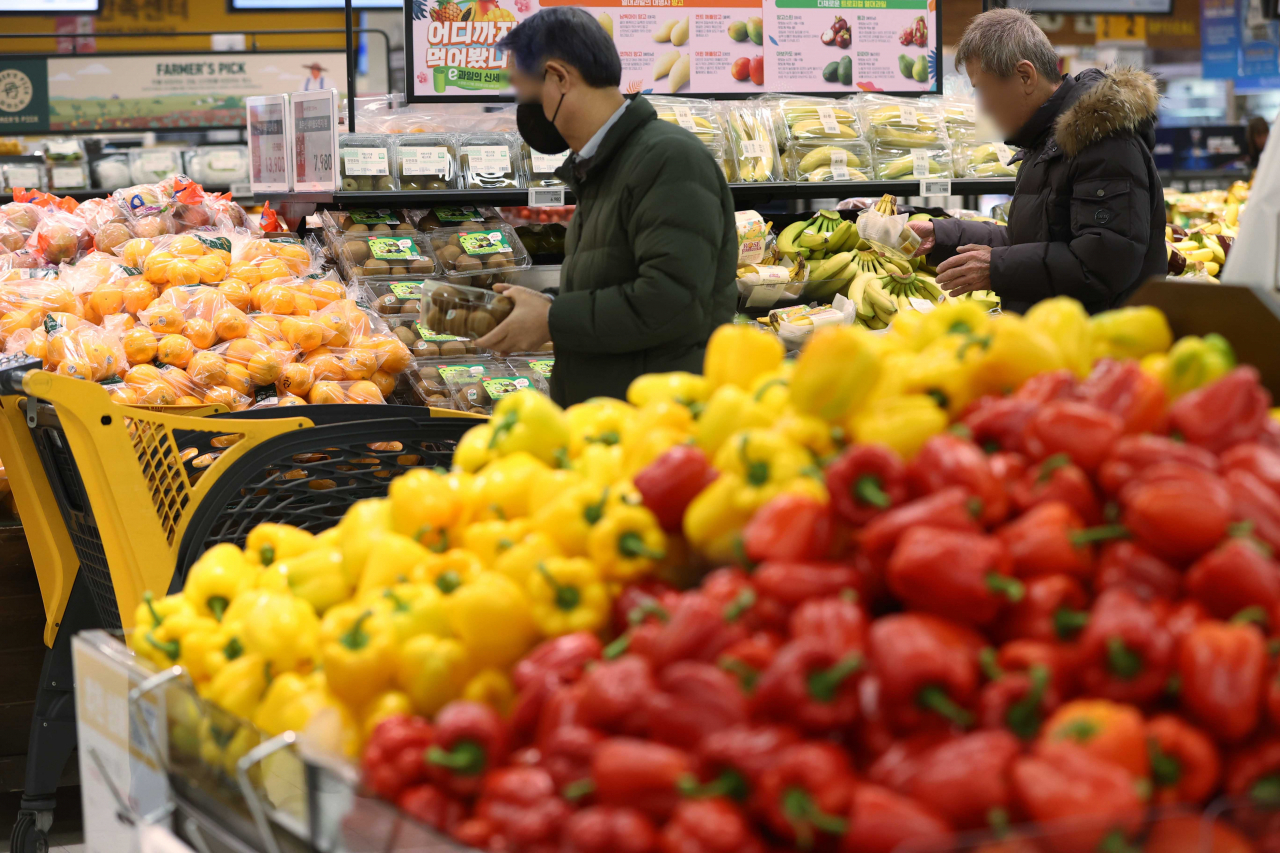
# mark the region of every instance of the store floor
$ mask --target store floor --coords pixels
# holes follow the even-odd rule
[[[69,786],[58,789],[58,806],[49,839],[49,853],[83,853],[83,829],[81,817],[81,794],[79,786]],[[9,841],[13,823],[19,809],[21,792],[0,793],[0,853],[10,853]]]

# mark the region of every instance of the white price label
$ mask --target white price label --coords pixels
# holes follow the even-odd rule
[[[253,193],[251,184],[247,182],[233,183],[228,187],[233,197],[238,198],[252,195]]]
[[[218,151],[210,154],[207,161],[207,168],[212,171],[228,171],[239,170],[242,165],[242,158],[238,151]]]
[[[59,156],[64,158],[83,159],[83,153],[77,141],[73,140],[51,140],[46,143],[47,153],[51,156]]]
[[[401,174],[406,175],[430,175],[442,177],[449,177],[451,170],[450,150],[445,147],[423,147],[401,147],[399,150]]]
[[[563,187],[549,187],[547,188],[531,188],[529,192],[528,207],[561,206],[565,205],[565,195]]]
[[[829,164],[832,174],[832,180],[841,182],[850,180],[848,165],[848,153],[842,149],[832,151]]]
[[[293,134],[295,153],[294,188],[310,191],[334,191],[339,183],[335,160],[338,101],[333,91],[310,93],[299,93],[296,100],[292,100]],[[380,159],[375,154],[372,159],[344,158],[348,175],[388,175],[385,149]],[[376,152],[380,149],[367,149]],[[381,171],[372,170],[381,167]]]
[[[511,169],[509,148],[505,146],[464,146],[461,153],[467,157],[469,170],[474,173],[510,173]]]
[[[931,300],[915,297],[908,297],[909,304],[918,312],[923,313],[928,313],[934,310],[936,306]]]
[[[691,110],[686,106],[674,106],[674,111],[678,124],[682,127],[692,132],[697,131],[697,126],[693,118]]]
[[[344,174],[348,176],[357,175],[389,175],[386,149],[380,148],[344,148],[342,152]]]
[[[6,172],[7,177],[10,188],[40,188],[40,170],[36,167],[10,167]]]
[[[743,156],[753,158],[763,158],[768,156],[770,147],[767,141],[763,140],[755,140],[750,139],[743,140],[741,144]]]
[[[254,189],[287,190],[291,186],[288,150],[288,139],[285,128],[286,110],[284,95],[247,98],[248,129],[251,171],[250,179]]]
[[[959,107],[960,113],[962,118],[967,121],[972,122],[976,120],[976,107],[972,104],[960,104]]]
[[[916,178],[927,178],[930,173],[930,165],[929,152],[921,149],[916,149],[912,151],[912,176]]]
[[[157,174],[176,170],[175,158],[174,153],[166,151],[143,151],[139,156],[140,168],[145,172]]]
[[[762,308],[774,305],[785,292],[785,285],[781,283],[768,283],[753,287],[748,293],[745,307],[752,308],[757,307]]]
[[[935,179],[933,180],[921,180],[920,196],[927,197],[951,196],[951,181],[948,179]]]
[[[567,158],[569,152],[567,151],[556,154],[543,154],[538,152],[530,151],[532,171],[536,174],[549,174],[560,168],[564,163]]]
[[[833,107],[828,106],[818,106],[817,111],[818,119],[822,124],[824,131],[829,134],[839,134],[840,128],[835,116]]]
[[[79,166],[54,166],[51,170],[52,189],[77,188],[86,186],[85,174]]]
[[[999,161],[1003,164],[1007,164],[1013,155],[1012,149],[1008,145],[1001,143],[996,143],[995,148]]]
[[[902,105],[900,108],[900,116],[899,120],[902,125],[907,126],[917,126],[919,122],[918,119],[918,109],[913,105]]]

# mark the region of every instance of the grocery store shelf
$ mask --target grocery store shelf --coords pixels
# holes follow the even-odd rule
[[[97,198],[105,198],[113,194],[113,190],[98,188],[89,189],[54,189],[50,190],[55,196],[71,198],[79,202]],[[254,196],[233,196],[234,201],[243,204],[249,204],[254,203]],[[9,191],[0,192],[0,196],[7,196]],[[223,192],[220,190],[210,190],[211,193]]]

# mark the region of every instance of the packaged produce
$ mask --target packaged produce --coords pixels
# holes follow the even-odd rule
[[[788,147],[784,160],[788,165],[788,180],[817,182],[828,181],[855,181],[871,179],[872,173],[872,160],[870,147],[863,140],[829,140],[819,141],[794,142]]]
[[[937,104],[943,113],[946,133],[953,142],[963,142],[972,143],[981,141],[976,104],[973,100],[956,96],[944,96],[940,98],[927,97],[921,98],[922,102]]]
[[[405,211],[387,208],[368,208],[342,211],[322,211],[321,222],[328,242],[332,244],[340,243],[343,235],[358,236],[368,234],[392,234],[398,236],[412,236],[415,232],[410,218]]]
[[[951,152],[943,143],[929,148],[920,145],[902,146],[896,143],[877,140],[873,144],[872,153],[875,178],[879,180],[917,179],[930,177],[951,178],[953,174]]]
[[[481,338],[490,332],[510,314],[513,304],[510,298],[487,291],[475,288],[432,281],[422,282],[420,293],[420,315],[418,319],[422,328],[440,334],[473,339]]]
[[[155,184],[182,173],[182,150],[175,147],[161,147],[155,148],[129,149],[129,154],[131,177],[136,184]]]
[[[0,163],[0,189],[8,191],[20,189],[27,189],[48,190],[48,183],[46,171],[36,160],[30,163],[23,162],[17,163]]]
[[[874,142],[901,148],[927,148],[946,144],[946,132],[942,108],[935,102],[906,98],[900,98],[872,93],[860,99],[858,109],[862,125]]]
[[[1015,151],[1002,143],[973,144],[969,143],[954,143],[952,150],[956,176],[962,177],[1016,177],[1020,163],[1008,164]]]
[[[49,170],[49,178],[48,185],[51,190],[82,189],[89,187],[89,173],[85,151],[82,142],[77,139],[47,139],[44,143],[44,151]]]
[[[224,189],[236,184],[246,183],[249,179],[249,163],[247,146],[201,146],[194,149],[190,155],[189,173],[194,180],[206,187]]]
[[[453,134],[439,133],[405,133],[394,136],[395,156],[401,189],[414,191],[451,189],[460,186],[461,177],[458,162],[456,139]]]
[[[519,391],[537,390],[534,386],[535,379],[528,375],[519,375],[504,364],[495,363],[487,368],[483,374],[476,375],[460,368],[452,370],[445,368],[441,369],[441,374],[458,410],[476,414],[490,415],[499,401]]]
[[[428,233],[426,239],[439,264],[440,272],[461,283],[490,284],[495,278],[515,283],[520,271],[530,267],[530,257],[512,227],[506,225],[487,226],[473,224],[454,228],[440,228]]]
[[[124,153],[108,154],[92,163],[93,182],[95,186],[107,191],[112,191],[128,186],[133,182],[130,168],[128,155]]]
[[[400,188],[398,175],[392,169],[391,153],[394,143],[393,137],[383,134],[342,134],[339,140],[339,147],[341,186],[342,191],[395,191]]]
[[[459,227],[464,225],[481,224],[488,226],[499,225],[504,221],[495,208],[487,205],[455,205],[453,206],[437,206],[426,209],[417,209],[404,211],[409,220],[420,232],[426,232],[443,227]]]
[[[723,120],[728,128],[738,181],[746,183],[764,182],[781,179],[782,174],[778,154],[778,147],[774,139],[771,118],[768,112],[747,101],[724,106]]]
[[[696,136],[715,153],[723,153],[727,143],[725,132],[719,120],[713,102],[702,99],[653,95],[650,100],[658,114],[658,119],[682,126]]]
[[[564,182],[553,173],[563,165],[568,155],[569,151],[548,155],[533,151],[527,144],[521,141],[521,149],[525,172],[528,177],[528,185],[532,187],[549,187],[564,186]]]
[[[437,260],[421,236],[409,236],[393,233],[376,236],[357,233],[345,236],[337,254],[346,279],[369,277],[425,276],[435,274],[438,268]]]
[[[782,96],[773,101],[781,121],[779,137],[787,142],[830,140],[853,140],[861,137],[862,133],[857,116],[849,104],[828,98]]]
[[[505,133],[465,133],[458,136],[459,166],[462,172],[464,187],[471,189],[487,189],[520,188],[526,185],[517,135]]]

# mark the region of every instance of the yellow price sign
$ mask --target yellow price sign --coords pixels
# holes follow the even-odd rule
[[[1142,15],[1096,15],[1096,42],[1128,42],[1145,43],[1147,35],[1146,17]]]

